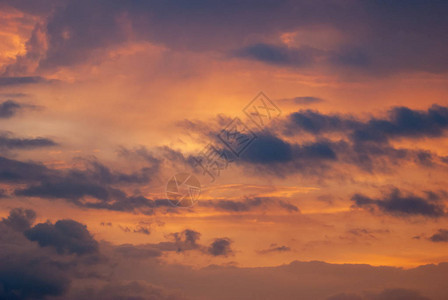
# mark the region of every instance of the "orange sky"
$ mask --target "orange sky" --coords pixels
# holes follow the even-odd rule
[[[295,261],[411,268],[447,262],[448,236],[446,179],[448,170],[448,96],[446,20],[438,15],[447,5],[407,3],[397,4],[365,4],[355,1],[333,1],[329,4],[286,1],[232,4],[214,3],[200,4],[120,2],[113,4],[67,0],[55,5],[44,0],[39,7],[27,1],[1,3],[0,56],[0,215],[6,225],[12,208],[32,209],[38,215],[33,224],[69,219],[84,224],[106,254],[123,245],[161,249],[156,266],[200,269],[211,265],[232,266],[241,271],[285,265]],[[191,166],[191,159],[209,144],[231,153],[216,136],[237,116],[257,137],[240,158],[228,164],[214,180]],[[166,206],[166,186],[169,179],[179,172],[193,173],[201,182],[201,195],[197,204],[189,208]],[[282,112],[260,128],[242,110],[262,91]],[[178,287],[183,296],[205,300],[212,295]],[[164,283],[145,279],[148,274],[136,270],[134,278],[165,288]],[[187,229],[199,233],[201,238],[188,245]],[[187,249],[167,250],[167,243],[181,243]],[[424,292],[434,299],[443,299],[443,291]],[[70,300],[81,296],[70,289]],[[357,289],[363,299],[375,299]],[[212,249],[218,240],[226,246]],[[390,286],[379,283],[378,290]],[[228,15],[215,14],[223,9]]]

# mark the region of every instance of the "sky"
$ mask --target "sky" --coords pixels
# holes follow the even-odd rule
[[[0,0],[0,299],[198,300],[215,299],[397,300],[448,299],[448,195],[448,5],[445,1],[265,0],[257,1],[47,0]]]

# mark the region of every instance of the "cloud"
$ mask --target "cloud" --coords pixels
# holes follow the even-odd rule
[[[321,179],[326,179],[342,173],[344,177],[350,176],[345,171],[347,166],[354,166],[367,173],[390,173],[397,172],[396,166],[404,162],[413,164],[419,167],[432,168],[443,167],[446,162],[446,158],[426,149],[401,148],[394,146],[393,142],[403,139],[418,139],[443,137],[447,128],[448,114],[448,108],[434,105],[426,110],[413,110],[409,108],[397,107],[390,109],[385,117],[370,117],[366,119],[361,119],[352,115],[326,114],[311,110],[301,110],[288,116],[284,119],[278,120],[277,126],[253,133],[257,136],[253,141],[238,158],[234,157],[226,147],[217,137],[219,130],[215,123],[203,123],[184,122],[189,129],[189,133],[198,133],[211,139],[214,146],[226,156],[228,160],[242,167],[248,172],[256,175],[284,177],[293,174],[300,174]],[[382,127],[389,128],[383,131]]]
[[[234,51],[233,54],[236,57],[245,58],[259,61],[270,64],[278,65],[282,65],[294,67],[304,67],[313,64],[319,57],[322,52],[317,49],[310,47],[304,47],[297,49],[293,49],[283,46],[264,44],[261,43],[248,46]]]
[[[60,296],[67,292],[71,281],[69,273],[70,267],[66,262],[59,261],[47,253],[43,249],[26,239],[23,234],[23,230],[28,230],[35,218],[35,214],[33,210],[16,208],[11,210],[9,216],[0,221],[0,299],[16,299],[20,300],[33,299],[45,299],[49,296]]]
[[[338,164],[347,164],[355,166],[366,172],[389,172],[394,171],[393,167],[403,161],[412,162],[419,166],[432,167],[444,164],[445,158],[424,149],[416,149],[396,148],[391,145],[393,141],[404,139],[415,139],[443,137],[448,127],[448,108],[434,105],[426,110],[414,110],[403,107],[397,107],[390,109],[387,116],[382,118],[372,117],[366,120],[362,120],[350,115],[324,114],[311,110],[303,110],[291,114],[285,119],[280,121],[280,132],[270,133],[257,133],[257,138],[243,154],[239,162],[254,165],[258,173],[282,176],[293,173],[300,173],[308,175],[317,174],[322,178],[333,171],[338,172]],[[300,136],[306,138],[299,144],[294,143],[294,138]]]
[[[8,100],[6,101],[1,103],[0,106],[0,118],[9,118],[15,115],[22,107],[23,106],[19,103],[12,100]]]
[[[147,227],[145,227],[140,225],[135,229],[132,231],[135,233],[139,233],[147,235],[151,234],[150,233],[150,229]]]
[[[17,138],[13,137],[9,134],[0,134],[0,150],[20,149],[21,150],[32,149],[44,147],[49,147],[59,145],[51,139],[38,137],[36,138]]]
[[[437,233],[433,234],[429,239],[433,242],[448,242],[448,230],[444,229],[439,229]]]
[[[298,96],[300,97],[289,98],[285,98],[277,100],[278,101],[284,103],[293,104],[304,105],[308,105],[316,103],[320,103],[324,101],[324,99],[318,97],[308,96]]]
[[[41,164],[32,162],[23,162],[16,160],[6,158],[0,156],[0,182],[24,183],[28,183],[37,182],[44,180],[52,176],[55,176],[59,173],[51,170]]]
[[[246,212],[255,210],[260,209],[266,209],[274,207],[279,207],[289,212],[299,212],[299,208],[296,206],[284,200],[274,198],[258,197],[252,198],[247,198],[241,201],[227,200],[201,200],[199,203],[200,206],[205,207],[211,207],[217,210],[223,211],[234,212]]]
[[[3,257],[0,258],[0,283],[2,287],[0,290],[0,298],[5,299],[15,299],[19,300],[32,299],[44,299],[48,296],[58,296],[64,294],[68,289],[70,281],[66,275],[53,263],[41,257],[36,258],[23,256],[10,256],[9,258]]]
[[[207,251],[213,256],[226,256],[233,255],[233,250],[231,249],[231,245],[232,241],[228,238],[217,238],[212,242]]]
[[[282,140],[277,137],[270,135],[261,135],[251,144],[242,157],[246,161],[254,163],[261,163],[265,164],[281,162],[286,162],[292,160],[293,156],[293,151],[292,146],[288,143]]]
[[[244,153],[241,157],[242,161],[257,164],[272,165],[291,162],[300,162],[304,163],[311,160],[337,160],[337,155],[333,149],[334,145],[332,142],[324,140],[313,142],[307,142],[301,145],[297,144],[292,144],[276,136],[269,134],[265,134],[257,137],[257,138]]]
[[[138,187],[146,185],[158,174],[161,160],[157,158],[148,166],[143,165],[139,170],[128,173],[113,170],[93,159],[78,161],[83,164],[83,168],[51,169],[37,162],[23,162],[0,156],[0,182],[4,182],[14,184],[14,195],[19,196],[49,199],[62,199],[83,208],[102,209],[132,212],[137,211],[149,215],[153,214],[156,208],[160,208],[167,212],[174,210],[168,199],[149,199],[139,194]],[[135,194],[129,194],[124,190],[135,187]]]
[[[29,209],[15,208],[10,211],[10,212],[9,216],[5,219],[5,218],[2,219],[2,223],[20,232],[22,232],[30,228],[30,226],[34,223],[36,216],[36,215],[35,211]]]
[[[364,142],[386,142],[390,139],[399,138],[414,138],[437,137],[443,136],[448,126],[448,108],[443,106],[433,105],[425,111],[421,110],[415,110],[405,107],[395,107],[389,110],[386,118],[377,118],[373,117],[366,121],[359,120],[352,116],[332,115],[327,115],[311,110],[303,110],[291,114],[288,118],[285,133],[292,135],[297,134],[303,131],[315,134],[319,134],[335,132],[341,132],[347,134],[353,142],[357,143]]]
[[[39,223],[32,228],[25,231],[24,233],[27,238],[32,241],[37,241],[41,247],[45,247],[49,246],[55,248],[59,254],[63,254],[67,253],[80,255],[96,253],[98,252],[98,244],[89,232],[86,226],[73,220],[58,220],[55,224],[47,223]]]
[[[98,244],[98,253],[105,258],[93,261],[86,255],[60,255],[48,247],[42,247],[30,241],[20,232],[5,224],[5,218],[0,224],[0,242],[2,246],[0,253],[0,299],[45,299],[49,298],[75,300],[86,299],[153,299],[174,300],[186,298],[197,298],[223,300],[238,296],[242,299],[261,299],[267,295],[271,298],[282,299],[297,299],[297,294],[303,300],[326,299],[358,299],[346,295],[357,295],[363,300],[389,300],[404,299],[409,300],[444,299],[448,288],[442,284],[448,272],[448,264],[444,263],[428,265],[409,269],[353,264],[332,264],[321,262],[295,262],[271,267],[244,267],[215,265],[203,268],[197,268],[170,263],[160,260],[163,251],[160,244],[132,245],[128,244],[116,245],[104,242]],[[214,239],[210,247],[195,249],[219,257],[234,253],[230,247],[230,240],[226,238]],[[198,232],[191,230],[177,233],[180,242],[198,245]]]
[[[136,184],[135,185],[147,184],[151,179],[151,176],[158,171],[158,165],[142,168],[138,171],[133,173],[125,173],[113,171],[101,164],[95,161],[86,161],[86,169],[53,170],[37,163],[27,162],[27,163],[0,157],[0,181],[18,183],[26,183],[26,187],[17,188],[14,193],[19,196],[47,198],[50,199],[64,199],[82,207],[113,210],[120,211],[133,211],[140,208],[144,212],[151,214],[154,207],[158,206],[163,201],[154,201],[139,195],[129,196],[123,191],[115,186]],[[85,197],[91,197],[97,200],[96,202],[84,202]]]
[[[448,129],[448,108],[436,105],[434,105],[426,111],[413,110],[406,107],[396,107],[389,111],[389,119],[372,119],[354,132],[352,137],[357,141],[383,141],[389,138],[398,137],[420,138],[423,137],[439,137],[443,135],[446,129]]]
[[[121,281],[117,282],[112,282],[99,287],[87,288],[76,292],[68,296],[67,300],[94,299],[121,300],[181,300],[186,298],[171,291],[168,291],[159,287],[156,287],[143,281],[132,281],[124,282]]]
[[[168,241],[160,242],[156,244],[150,244],[144,245],[145,248],[148,247],[159,250],[163,252],[171,252],[184,253],[188,251],[199,251],[197,252],[213,256],[221,256],[225,257],[235,255],[230,245],[234,242],[232,240],[226,237],[222,238],[215,238],[210,245],[207,246],[199,242],[201,237],[201,233],[191,229],[185,229],[184,231],[171,233],[166,236],[173,241]]]
[[[39,0],[31,2],[29,2],[25,0],[5,0],[1,2],[10,6],[27,13],[35,15],[46,15],[51,12],[52,9],[54,9],[55,4],[53,1],[49,0]],[[62,3],[66,1],[61,1]]]
[[[315,111],[305,110],[290,115],[284,120],[280,120],[280,130],[271,127],[271,131],[255,132],[256,137],[236,161],[240,165],[257,174],[265,174],[283,177],[290,174],[298,173],[309,176],[318,176],[322,178],[339,172],[338,167],[343,164],[356,166],[367,173],[395,171],[392,167],[403,161],[410,161],[420,166],[431,167],[444,163],[444,158],[427,150],[399,148],[395,148],[386,140],[362,140],[354,135],[369,126],[371,120],[363,121],[351,116],[324,114]],[[213,125],[208,126],[202,124],[198,127],[190,127],[193,131],[197,130],[201,134],[216,139],[215,147],[227,155],[229,161],[233,161],[234,157],[228,155],[228,150],[217,140]],[[430,119],[434,119],[436,124],[443,124],[443,109],[434,106],[426,112],[414,111],[426,116]],[[310,138],[295,144],[294,137],[303,132],[310,133]],[[401,134],[397,135],[390,134],[390,140],[407,136],[419,136],[419,133],[405,135],[403,129]],[[383,121],[393,123],[402,128],[406,126],[394,117]],[[386,131],[385,136],[389,136]],[[336,137],[331,134],[336,133]]]
[[[388,214],[399,216],[422,216],[434,218],[445,216],[445,205],[437,199],[435,201],[431,196],[421,197],[412,194],[404,195],[398,188],[394,188],[390,193],[383,195],[383,199],[374,199],[361,194],[354,194],[351,199],[354,203],[354,207],[369,209],[371,210],[376,208]]]
[[[48,80],[42,77],[38,76],[24,76],[20,77],[0,77],[0,86],[12,86],[17,85],[34,84],[41,83],[52,82],[52,80]]]
[[[187,4],[181,1],[163,2],[117,2],[111,6],[99,1],[76,1],[72,0],[54,4],[44,3],[40,11],[32,4],[9,4],[25,11],[49,16],[41,22],[48,45],[43,56],[39,47],[30,47],[34,57],[40,57],[39,66],[44,69],[79,64],[88,59],[100,60],[102,50],[136,40],[159,44],[174,50],[231,52],[236,49],[239,56],[281,66],[300,66],[315,61],[316,53],[325,53],[324,59],[319,59],[319,63],[333,68],[381,76],[387,74],[409,71],[420,71],[436,73],[447,72],[448,62],[445,55],[448,43],[444,31],[448,24],[444,17],[448,9],[444,2],[429,3],[422,1],[413,1],[404,5],[400,3],[382,2],[318,2],[284,0],[280,1],[264,1],[262,6],[253,1],[226,2],[216,1],[202,1]],[[317,28],[330,28],[344,36],[331,46],[312,45],[300,40],[300,47],[278,43],[278,36],[284,33],[307,32],[313,34]],[[36,45],[30,41],[28,45]]]
[[[338,142],[333,142],[326,140],[320,140],[312,142],[305,142],[302,144],[293,144],[276,137],[273,143],[268,140],[261,140],[260,144],[257,139],[237,162],[249,171],[259,175],[274,175],[280,177],[298,173],[309,176],[318,176],[322,178],[326,175],[326,172],[330,170],[333,164],[340,161],[340,153],[345,153],[342,148],[346,148],[345,144]]]
[[[280,253],[283,252],[287,252],[291,251],[291,248],[287,246],[281,245],[283,246],[280,246],[276,244],[271,244],[269,248],[256,251],[260,254]]]
[[[76,177],[70,177],[59,180],[53,181],[42,181],[42,183],[22,189],[16,190],[14,194],[21,196],[47,198],[57,198],[70,200],[74,202],[86,196],[90,196],[99,200],[108,201],[111,197],[110,191],[107,188],[96,183],[91,183],[81,178],[77,179]],[[118,190],[117,193],[121,193]]]
[[[308,132],[313,134],[317,134],[329,132],[336,132],[341,131],[352,130],[359,126],[359,121],[357,121],[352,117],[345,117],[338,115],[328,115],[322,114],[316,111],[310,110],[301,110],[301,111],[293,113],[288,116],[288,121],[286,125],[286,129],[285,133],[288,134],[293,135],[303,131]]]
[[[365,228],[354,228],[347,230],[348,237],[344,236],[339,237],[343,239],[349,238],[347,239],[360,238],[377,239],[376,235],[378,234],[382,234],[389,233],[389,230],[379,229],[374,230]]]
[[[29,94],[25,93],[0,93],[0,97],[13,98],[21,98],[29,96]],[[10,99],[9,101],[11,101]]]
[[[70,220],[59,220],[53,225],[49,223],[39,223],[31,229],[27,229],[36,215],[33,211],[24,209],[12,209],[9,217],[0,221],[0,242],[2,246],[0,250],[0,298],[21,300],[34,299],[45,299],[49,298],[78,300],[83,299],[156,299],[170,300],[185,299],[176,293],[163,288],[154,286],[147,281],[132,282],[111,276],[113,268],[125,261],[130,262],[133,258],[141,264],[143,260],[160,257],[161,251],[152,247],[125,245],[114,246],[107,243],[98,244],[89,233],[83,224]],[[38,238],[39,243],[34,243],[26,238],[31,233]],[[62,250],[57,253],[42,244]],[[63,256],[61,252],[80,254],[72,256]],[[48,225],[45,229],[42,225]]]
[[[407,289],[385,289],[382,291],[377,293],[369,292],[365,292],[361,295],[350,293],[343,293],[329,297],[327,300],[429,300],[431,299],[421,295],[422,294],[418,291]]]
[[[199,240],[201,235],[200,233],[194,230],[188,229],[183,230],[185,231],[173,233],[168,236],[172,237],[174,239],[174,243],[177,252],[183,252],[189,250],[198,249],[201,247],[198,243]]]

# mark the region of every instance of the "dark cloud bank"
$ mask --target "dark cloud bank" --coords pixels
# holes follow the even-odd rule
[[[300,174],[310,178],[316,178],[323,179],[340,175],[347,166],[352,166],[363,172],[372,173],[387,173],[394,172],[394,168],[404,163],[410,163],[425,168],[446,167],[447,157],[439,156],[426,149],[413,148],[400,148],[392,144],[405,140],[417,140],[442,138],[446,136],[448,125],[448,107],[434,105],[426,110],[415,110],[405,107],[393,107],[382,117],[372,116],[366,119],[361,119],[351,115],[323,114],[317,111],[309,110],[303,110],[293,113],[278,121],[275,128],[267,129],[256,133],[257,137],[251,144],[236,163],[253,170],[252,174],[273,175],[282,177],[294,174]],[[208,129],[214,126],[195,126],[194,122],[188,127],[206,136],[214,138],[215,134]],[[299,137],[304,140],[300,143],[294,142]]]
[[[445,17],[448,11],[447,2],[418,0],[406,1],[295,1],[289,0],[271,1],[196,1],[192,2],[178,1],[126,1],[116,0],[105,2],[100,0],[88,1],[67,0],[58,2],[38,1],[3,1],[7,4],[25,12],[41,16],[45,21],[36,25],[34,32],[27,44],[28,53],[7,69],[6,75],[18,73],[25,68],[23,64],[29,60],[37,60],[41,69],[57,68],[81,63],[88,59],[100,59],[102,50],[134,40],[142,40],[163,45],[172,50],[209,51],[218,51],[229,57],[238,57],[282,67],[302,68],[322,64],[338,69],[381,75],[410,71],[421,71],[435,73],[446,72],[448,67],[446,55],[448,42],[445,32],[448,23]],[[303,44],[299,47],[288,47],[277,40],[282,33],[312,28],[329,28],[344,35],[344,40],[329,48],[321,49],[314,45]],[[0,85],[40,82],[41,77],[23,76],[14,78],[8,77],[0,80]],[[43,33],[47,34],[48,50],[41,44],[36,36]],[[128,34],[130,28],[133,32],[132,37]]]
[[[184,251],[198,251],[204,255],[226,257],[232,251],[229,247],[231,241],[226,238],[217,238],[207,247],[199,243],[200,233],[190,229],[170,235],[170,241],[157,244],[135,245],[113,245],[95,240],[84,224],[71,220],[59,220],[54,223],[41,223],[34,225],[36,215],[32,210],[14,209],[0,223],[0,288],[0,299],[138,299],[219,299],[318,299],[341,299],[386,300],[393,299],[420,300],[424,299],[443,300],[448,291],[443,283],[448,273],[448,264],[428,265],[407,270],[391,267],[374,267],[367,265],[337,265],[320,262],[297,262],[277,267],[250,268],[227,267],[214,265],[201,269],[193,269],[189,267],[160,263],[159,259],[164,251],[177,251],[181,256]],[[272,244],[269,251],[288,251]]]

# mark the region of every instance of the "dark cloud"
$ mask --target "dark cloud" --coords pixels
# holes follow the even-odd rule
[[[304,67],[313,64],[319,57],[322,52],[317,49],[309,47],[304,47],[297,49],[293,49],[283,46],[264,44],[254,44],[235,51],[232,54],[236,57],[251,59],[275,65],[282,65],[294,67]]]
[[[148,168],[144,167],[137,172],[128,174],[126,173],[116,172],[111,170],[97,161],[85,161],[86,170],[70,169],[66,172],[50,169],[41,164],[32,162],[23,162],[2,157],[0,157],[0,181],[30,182],[39,179],[40,183],[39,187],[33,190],[41,189],[43,194],[46,190],[51,195],[49,186],[54,185],[55,187],[73,184],[74,185],[81,185],[85,184],[86,186],[107,185],[117,184],[146,183],[150,180],[150,175],[157,171],[158,167],[154,168],[150,167]],[[67,189],[68,193],[66,198],[73,198],[69,195],[76,194],[83,194],[82,190],[78,193],[69,191],[72,189]],[[86,190],[96,190],[93,188],[86,188]],[[92,195],[96,194],[92,192]]]
[[[13,98],[21,98],[26,97],[29,95],[25,93],[0,93],[0,97]]]
[[[33,211],[22,209],[13,209],[8,218],[4,218],[0,223],[0,299],[13,300],[50,299],[69,299],[73,300],[88,299],[159,299],[170,300],[185,299],[160,287],[154,288],[147,280],[136,284],[111,276],[113,269],[122,262],[138,261],[138,264],[161,256],[161,251],[149,245],[141,245],[137,246],[127,245],[114,246],[103,242],[101,248],[106,254],[99,253],[100,247],[82,224],[69,220],[59,220],[54,225],[47,223],[41,223],[31,229],[27,229],[36,215]],[[48,247],[40,247],[45,244],[60,250],[59,252],[77,253],[81,255],[60,255]],[[34,243],[26,238],[30,233],[38,239],[39,243]],[[45,228],[41,225],[51,225]],[[21,229],[25,229],[24,235]]]
[[[216,238],[207,249],[208,253],[214,256],[226,256],[233,255],[233,250],[231,249],[231,245],[232,241],[228,238]]]
[[[20,232],[0,221],[0,299],[60,299],[69,300],[92,299],[143,299],[178,300],[180,292],[184,297],[211,299],[229,299],[237,295],[242,299],[261,299],[266,297],[278,299],[297,299],[298,295],[304,300],[325,299],[357,299],[342,296],[357,295],[363,300],[423,300],[427,296],[432,299],[444,299],[448,288],[443,284],[448,272],[448,264],[444,263],[427,265],[409,269],[393,267],[347,264],[330,264],[322,262],[294,262],[275,267],[244,268],[215,265],[200,269],[192,267],[167,263],[158,259],[164,254],[162,248],[162,244],[130,245],[115,245],[105,242],[99,243],[99,250],[106,258],[99,261],[88,259],[89,255],[60,255],[48,247],[41,247],[36,243],[30,241]],[[185,232],[179,240],[200,246],[195,250],[210,254],[207,247],[199,245],[196,231],[191,230],[191,234]],[[215,239],[213,244],[217,253],[229,253],[228,243],[215,242],[227,239]],[[389,289],[392,285],[399,288]]]
[[[353,142],[385,142],[393,138],[408,138],[439,137],[444,135],[446,129],[448,129],[448,108],[442,106],[434,105],[425,111],[415,110],[405,107],[397,107],[390,109],[386,118],[372,118],[366,121],[362,121],[357,119],[352,116],[330,115],[322,114],[316,111],[306,110],[294,113],[289,116],[289,121],[286,125],[286,134],[296,134],[303,131],[315,134],[337,132],[341,132],[347,134]]]
[[[235,254],[231,247],[232,240],[228,238],[215,238],[210,245],[204,245],[199,242],[201,235],[201,233],[191,229],[186,229],[181,232],[177,232],[169,234],[165,236],[173,241],[168,241],[162,242],[155,244],[145,245],[145,247],[151,247],[159,250],[163,252],[166,251],[171,252],[184,253],[188,251],[197,251],[208,255],[217,256],[222,256],[226,257]]]
[[[404,289],[386,289],[378,293],[369,292],[365,292],[361,295],[350,293],[344,293],[332,296],[326,299],[329,300],[427,300],[431,299],[421,295],[419,291]]]
[[[200,206],[207,207],[211,207],[217,210],[233,212],[245,212],[254,210],[259,209],[266,209],[272,207],[279,207],[290,212],[299,212],[298,207],[284,200],[273,198],[257,197],[252,198],[247,198],[241,201],[227,200],[201,200],[199,203]]]
[[[147,227],[145,227],[140,225],[135,229],[132,231],[135,233],[139,233],[143,234],[148,235],[151,233],[150,229]]]
[[[279,175],[295,172],[299,172],[309,175],[309,172],[316,172],[322,176],[329,170],[334,169],[336,165],[330,163],[335,162],[350,164],[370,173],[377,172],[390,172],[393,166],[397,166],[400,162],[409,161],[424,167],[434,167],[444,163],[445,159],[427,150],[399,148],[392,146],[392,141],[408,138],[413,139],[443,137],[448,127],[448,108],[434,105],[428,109],[420,111],[402,107],[391,108],[385,118],[372,117],[367,120],[362,120],[350,115],[324,114],[310,110],[303,110],[289,115],[284,122],[282,132],[285,136],[271,134],[268,139],[261,135],[261,142],[259,147],[255,147],[257,139],[243,155],[243,160],[258,164],[273,164],[269,168],[265,167],[262,171]],[[314,142],[306,141],[301,144],[294,144],[290,143],[290,136],[299,136],[312,138]],[[279,157],[283,158],[284,162],[275,164],[271,162],[282,161]],[[266,154],[265,158],[260,154]]]
[[[21,149],[33,149],[37,148],[46,147],[56,146],[58,144],[51,139],[38,137],[36,138],[17,138],[13,137],[9,134],[0,134],[0,150]]]
[[[152,248],[153,247],[161,251],[165,251],[172,252],[170,251],[181,253],[193,250],[203,251],[204,246],[202,246],[199,242],[201,235],[201,233],[191,229],[185,229],[184,231],[171,233],[165,236],[170,240],[168,241],[164,241],[156,244],[152,244]]]
[[[50,198],[54,198],[67,199],[76,202],[81,198],[86,196],[90,196],[100,200],[106,201],[111,198],[110,192],[107,188],[100,185],[83,180],[82,178],[71,177],[60,180],[44,181],[40,184],[22,189],[16,190],[15,194],[19,196]]]
[[[8,100],[0,104],[0,118],[9,118],[15,115],[19,109],[20,110],[22,107],[23,106],[19,103],[11,100]]]
[[[135,281],[125,282],[119,281],[117,282],[113,282],[97,287],[92,288],[92,287],[77,291],[67,298],[69,300],[92,299],[123,300],[185,300],[186,298],[170,291],[154,286],[143,281]]]
[[[23,234],[23,230],[27,231],[31,225],[35,218],[35,214],[32,210],[16,208],[10,211],[9,217],[3,219],[0,224],[0,299],[22,300],[29,299],[47,299],[51,296],[57,297],[63,295],[69,290],[70,284],[75,272],[80,277],[82,273],[76,271],[81,271],[83,263],[75,257],[64,260],[58,255],[53,252],[47,252],[48,249],[42,248],[38,245],[28,240]]]
[[[360,194],[356,194],[350,199],[355,203],[353,207],[357,207],[369,209],[374,209],[376,208],[386,213],[399,216],[422,216],[435,218],[440,217],[445,215],[445,206],[441,201],[435,200],[428,196],[424,197],[420,197],[412,194],[404,195],[399,189],[395,188],[390,193],[383,195],[383,199],[376,199]]]
[[[7,219],[3,218],[2,221],[5,224],[20,232],[22,232],[30,228],[30,226],[34,223],[36,216],[36,215],[35,211],[29,209],[15,208],[10,211],[10,213]]]
[[[389,233],[389,230],[378,229],[374,230],[365,228],[354,228],[347,230],[347,232],[348,234],[353,236],[362,238],[364,237],[373,239],[377,239],[376,234],[382,234]]]
[[[35,84],[40,83],[51,82],[40,76],[24,76],[22,77],[0,77],[0,86],[25,85],[23,84]]]
[[[51,0],[38,0],[31,2],[24,0],[2,0],[0,4],[6,4],[17,9],[30,14],[37,15],[41,15],[45,16],[53,10],[56,5],[60,5],[68,1],[65,0],[59,1],[58,0],[59,4]]]
[[[257,253],[263,254],[287,252],[291,251],[291,248],[287,246],[281,245],[283,246],[280,246],[276,244],[271,244],[269,248],[256,251],[259,252]]]
[[[302,144],[292,144],[276,137],[274,143],[261,143],[258,149],[255,140],[254,146],[246,151],[237,163],[241,164],[254,174],[273,175],[281,177],[291,174],[298,173],[311,176],[318,176],[322,178],[332,167],[333,163],[340,161],[339,157],[341,152],[344,155],[346,146],[340,142],[333,142],[326,140],[321,140],[314,142],[305,142]]]
[[[280,102],[295,104],[300,105],[306,105],[323,102],[325,100],[323,99],[318,97],[308,96],[301,96],[292,98],[287,98],[276,100]]]
[[[433,234],[429,239],[433,242],[448,242],[448,230],[444,229],[439,229],[437,233]]]
[[[148,235],[152,234],[149,226],[137,225],[133,230],[132,228],[128,226],[124,226],[118,225],[119,228],[123,231],[128,233],[130,232],[143,234]],[[102,222],[101,225],[104,226],[112,226],[112,224],[110,223],[106,223]]]
[[[17,256],[11,255],[10,257],[0,257],[0,282],[1,286],[0,291],[0,299],[7,299],[22,300],[29,299],[45,299],[49,296],[59,296],[65,293],[68,289],[70,281],[67,275],[62,272],[52,261],[42,257],[35,257]]]
[[[43,2],[44,12],[54,11],[46,20],[44,30],[48,37],[48,49],[40,60],[40,68],[65,66],[83,62],[88,58],[97,60],[101,59],[101,50],[128,42],[131,38],[127,30],[133,30],[132,39],[142,40],[163,45],[170,49],[180,50],[236,52],[244,57],[282,66],[300,66],[307,62],[314,62],[316,53],[326,55],[318,63],[338,68],[378,75],[407,71],[447,72],[448,62],[446,56],[448,41],[444,31],[448,24],[444,17],[448,10],[448,5],[444,2],[411,1],[406,3],[382,1],[378,2],[302,1],[285,0],[256,2],[252,1],[201,1],[186,3],[178,0],[168,2],[146,1],[113,1],[113,6],[101,1],[72,1],[59,2],[57,6]],[[328,49],[315,49],[303,42],[301,48],[286,47],[282,44],[273,45],[271,41],[282,33],[309,30],[314,28],[329,28],[344,34],[344,39]],[[37,4],[21,4],[9,3],[22,10],[36,12]]]
[[[299,158],[303,160],[313,159],[332,160],[337,160],[337,155],[333,148],[335,146],[332,142],[326,141],[320,141],[312,143],[307,143],[295,149],[295,155]]]
[[[318,134],[326,132],[333,132],[351,130],[359,126],[359,121],[357,121],[351,117],[346,117],[338,115],[328,115],[322,114],[316,111],[310,110],[302,110],[292,114],[288,116],[289,121],[287,124],[285,134],[296,134],[303,131],[308,132],[314,134]]]
[[[32,228],[25,231],[24,233],[27,238],[32,241],[37,241],[41,247],[45,247],[49,246],[55,248],[59,254],[67,253],[80,255],[96,253],[98,252],[98,244],[89,232],[86,226],[73,220],[58,220],[55,224],[47,223],[41,223],[36,225]]]
[[[254,163],[261,163],[265,164],[281,162],[286,162],[292,160],[293,156],[293,150],[291,145],[277,137],[270,135],[261,135],[251,144],[242,157],[246,161]]]
[[[304,110],[291,114],[284,120],[279,120],[280,126],[253,133],[257,136],[237,160],[216,137],[218,132],[214,123],[186,123],[190,131],[197,132],[204,136],[212,139],[216,148],[227,156],[228,160],[242,166],[254,174],[273,175],[281,177],[297,173],[322,179],[340,172],[340,166],[344,164],[355,166],[367,173],[390,173],[396,171],[395,167],[404,162],[411,162],[416,165],[428,168],[442,167],[447,160],[428,150],[418,149],[397,148],[392,145],[392,141],[404,138],[422,138],[443,136],[447,125],[448,117],[448,108],[434,105],[425,111],[413,110],[406,108],[392,108],[386,117],[382,118],[372,117],[366,120],[362,120],[350,115],[324,114],[311,110]],[[300,143],[295,143],[293,138],[299,135],[305,139]],[[383,131],[382,127],[390,128]],[[243,137],[248,135],[241,133]]]
[[[143,167],[136,172],[130,173],[125,173],[114,171],[99,162],[95,160],[85,161],[87,169],[84,173],[75,170],[71,171],[71,176],[78,177],[82,177],[89,178],[90,181],[96,182],[104,184],[147,184],[151,180],[151,176],[157,173],[160,167],[160,160],[153,157],[151,161],[152,165],[148,167]]]
[[[406,107],[397,107],[389,111],[389,119],[372,119],[353,132],[353,138],[357,141],[384,141],[389,138],[400,137],[421,138],[419,137],[438,137],[443,135],[445,130],[448,128],[448,108],[436,105],[434,105],[426,111],[413,110]]]
[[[146,184],[151,180],[151,176],[157,172],[159,166],[143,167],[139,171],[132,173],[125,173],[113,171],[96,161],[86,161],[86,169],[52,170],[40,164],[30,162],[26,163],[18,161],[0,157],[0,182],[26,183],[27,187],[17,188],[14,193],[18,196],[35,197],[54,199],[64,199],[82,207],[113,210],[120,211],[132,211],[139,209],[146,213],[153,214],[153,208],[163,204],[163,200],[154,201],[138,195],[129,196],[119,188],[115,187],[124,185],[128,186]],[[92,197],[96,199],[96,202],[88,202],[84,201],[84,197]]]
[[[198,242],[200,238],[201,234],[198,232],[194,230],[189,229],[185,229],[184,231],[170,234],[171,237],[174,238],[174,243],[178,252],[182,252],[188,250],[196,249],[200,248],[200,244]]]
[[[241,157],[242,161],[245,162],[256,164],[268,165],[285,164],[292,162],[296,164],[304,164],[313,161],[318,161],[337,160],[337,155],[334,149],[335,144],[329,141],[323,140],[312,142],[308,142],[301,145],[297,144],[291,144],[276,136],[269,134],[262,134],[254,141]]]
[[[0,182],[27,183],[39,182],[39,181],[47,179],[52,176],[55,176],[59,173],[49,169],[42,164],[31,162],[23,162],[3,157],[0,156]]]

